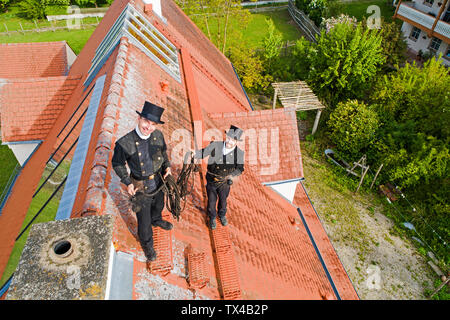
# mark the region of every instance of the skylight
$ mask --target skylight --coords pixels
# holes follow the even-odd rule
[[[121,37],[125,36],[137,47],[141,50],[163,69],[178,81],[181,82],[177,48],[151,24],[147,20],[147,19],[132,6],[129,3],[122,12],[105,37],[98,47],[90,68],[88,72],[88,76],[84,84],[85,86],[89,85],[119,42]]]

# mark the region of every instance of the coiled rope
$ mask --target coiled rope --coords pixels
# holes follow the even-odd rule
[[[183,165],[179,175],[176,181],[172,175],[170,174],[164,179],[159,171],[159,174],[163,183],[152,193],[146,193],[139,191],[133,196],[130,197],[133,212],[138,212],[141,210],[143,202],[147,201],[149,198],[154,196],[162,190],[165,195],[165,205],[168,211],[172,213],[173,217],[179,221],[180,215],[184,211],[186,204],[186,198],[192,191],[194,187],[194,173],[199,171],[198,166],[194,164],[194,156],[191,152],[189,162],[189,152],[185,154]],[[191,176],[192,181],[190,190],[188,192],[188,181]]]

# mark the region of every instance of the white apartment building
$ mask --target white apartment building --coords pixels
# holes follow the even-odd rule
[[[450,66],[450,0],[420,0],[406,1],[398,0],[397,6],[394,17],[403,21],[402,30],[407,40],[408,46],[416,55],[420,50],[424,53],[431,52],[437,56],[442,53],[444,65]]]

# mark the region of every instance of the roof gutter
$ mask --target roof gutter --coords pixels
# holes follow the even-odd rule
[[[238,80],[243,91],[251,108],[252,111],[254,111],[254,109],[250,100],[244,88],[240,79],[232,62],[230,61],[232,67]]]
[[[308,235],[321,263],[324,270],[330,283],[334,293],[338,300],[341,300],[341,298],[336,287],[332,278],[331,275],[328,270],[321,254],[318,248],[310,230],[302,213],[300,208],[296,208],[301,218]]]

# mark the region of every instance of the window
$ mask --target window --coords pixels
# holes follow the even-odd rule
[[[450,45],[448,45],[446,53],[444,56],[444,58],[448,59],[449,61],[450,59]]]
[[[442,42],[442,40],[437,38],[433,37],[430,43],[429,48],[431,50],[438,51],[440,46]]]
[[[128,4],[122,12],[96,50],[96,53],[92,61],[91,66],[88,72],[88,76],[84,84],[87,87],[94,78],[104,63],[108,58],[119,42],[121,37],[125,35],[134,45],[140,49],[154,61],[164,70],[172,76],[178,81],[181,82],[177,48],[163,35],[143,16],[129,4]]]
[[[415,27],[414,26],[412,30],[409,38],[414,41],[418,41],[416,40],[418,39],[421,32],[421,30],[419,28]]]

